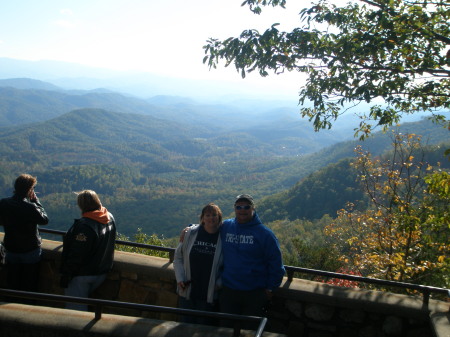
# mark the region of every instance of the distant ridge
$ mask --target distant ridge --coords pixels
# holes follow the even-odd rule
[[[50,82],[64,89],[89,90],[101,88],[136,96],[146,99],[158,95],[193,97],[204,101],[215,102],[226,96],[227,100],[252,96],[267,100],[268,94],[260,94],[261,90],[266,89],[263,85],[255,87],[255,84],[251,85],[237,76],[235,81],[208,80],[171,77],[159,75],[155,73],[132,71],[117,71],[104,68],[92,67],[70,62],[43,60],[34,61],[0,57],[0,79],[15,78],[32,78]],[[290,93],[279,92],[270,95],[280,100],[281,96],[295,105],[296,97],[292,100]],[[296,96],[296,90],[291,93]]]
[[[181,139],[192,138],[197,134],[198,130],[191,127],[186,127],[177,123],[139,114],[127,114],[97,109],[78,109],[44,122],[29,125],[0,129],[0,142],[4,144],[1,153],[3,159],[13,161],[19,158],[28,164],[33,164],[36,155],[44,162],[53,162],[52,166],[103,163],[108,164],[120,163],[127,164],[131,161],[147,163],[155,158],[167,156],[169,152],[161,147],[158,143]]]
[[[19,89],[10,86],[6,87],[0,86],[0,127],[6,127],[43,122],[77,109],[102,109],[115,112],[147,115],[184,125],[187,127],[196,129],[199,137],[205,137],[200,134],[205,130],[215,135],[218,140],[228,138],[234,134],[244,133],[253,137],[256,142],[261,142],[268,151],[285,155],[311,153],[323,147],[351,137],[351,133],[345,132],[347,126],[337,127],[332,130],[325,130],[319,134],[313,130],[311,123],[299,117],[295,109],[281,108],[275,109],[269,108],[265,110],[261,107],[251,110],[223,104],[200,104],[191,99],[177,96],[156,96],[152,99],[146,100],[113,92],[104,92],[99,89],[87,91],[61,90],[56,91],[37,89],[41,87],[52,88],[52,85],[45,86],[45,82],[28,79],[17,80],[4,81],[13,85],[34,87],[30,89]]]
[[[27,78],[13,78],[9,79],[0,79],[0,87],[12,87],[18,89],[34,89],[45,90],[58,91],[62,91],[63,89],[57,86],[50,83],[39,80]]]
[[[105,78],[115,73],[119,73],[107,69],[97,68],[82,65],[75,63],[50,60],[42,60],[34,61],[1,57],[0,58],[0,78],[35,78],[44,81],[49,81],[52,79],[67,77],[78,78],[88,76],[99,78]]]
[[[145,100],[148,102],[152,104],[159,105],[169,105],[188,104],[199,104],[194,100],[189,98],[177,96],[162,95],[158,95]]]
[[[88,91],[63,90],[46,82],[28,79],[8,80],[0,80],[4,85],[0,85],[0,125],[4,127],[45,121],[79,108],[98,108],[127,113],[137,113],[149,115],[153,115],[162,114],[161,110],[141,99],[127,96],[99,89]]]

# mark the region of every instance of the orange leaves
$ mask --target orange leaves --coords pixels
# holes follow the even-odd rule
[[[359,282],[350,280],[342,279],[337,278],[339,279],[331,279],[326,282],[328,284],[344,287],[351,288],[358,288],[359,286]],[[352,270],[348,268],[339,268],[336,273],[339,273],[347,275],[362,276],[360,272]]]

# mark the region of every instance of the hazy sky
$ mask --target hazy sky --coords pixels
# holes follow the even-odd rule
[[[298,12],[301,7],[308,6],[309,2],[298,5],[298,1],[291,1],[297,8],[280,9],[265,8],[260,16],[251,13],[248,7],[241,7],[242,0],[70,0],[0,0],[0,57],[6,57],[29,60],[59,60],[118,70],[132,70],[155,73],[179,77],[239,81],[243,81],[232,66],[210,71],[207,66],[202,64],[204,53],[202,47],[210,36],[222,39],[232,36],[238,36],[244,29],[253,28],[263,31],[275,22],[280,22],[282,30],[291,30],[299,21]],[[288,75],[272,76],[268,79],[262,79],[256,74],[244,80],[249,84],[253,83],[274,89],[283,87],[296,96],[301,83],[301,76],[297,73]]]

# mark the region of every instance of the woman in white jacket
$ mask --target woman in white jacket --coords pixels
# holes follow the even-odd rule
[[[183,242],[180,242],[175,252],[174,265],[175,274],[178,286],[177,290],[179,297],[179,307],[186,309],[208,311],[217,311],[217,291],[221,284],[220,277],[222,265],[222,246],[220,238],[219,231],[222,221],[222,213],[220,209],[217,205],[210,203],[203,208],[200,218],[200,224],[190,226],[185,233]],[[182,317],[183,322],[202,324],[215,324],[211,318],[198,316],[187,315]]]

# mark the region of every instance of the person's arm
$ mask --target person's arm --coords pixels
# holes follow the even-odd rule
[[[184,241],[179,243],[175,251],[174,258],[173,266],[174,268],[176,280],[178,285],[181,289],[185,289],[185,285],[184,281],[185,281],[184,259],[183,250],[185,242]]]
[[[29,198],[30,202],[29,201],[30,206],[33,205],[27,211],[29,216],[32,221],[40,225],[44,225],[48,224],[49,220],[47,214],[45,210],[41,204],[37,196],[34,191],[32,191]]]
[[[270,233],[267,239],[265,251],[265,259],[267,264],[268,276],[266,290],[266,294],[271,297],[271,292],[279,287],[285,274],[285,270],[282,258],[281,250],[277,239],[273,233]]]
[[[218,260],[217,264],[216,281],[216,290],[221,289],[223,286],[222,280],[223,266],[223,259],[222,244],[220,234],[219,235],[218,241],[217,243],[215,255],[216,253]]]
[[[63,288],[67,287],[70,281],[73,277],[78,275],[80,270],[89,258],[90,254],[95,243],[95,234],[93,230],[87,226],[75,223],[73,229],[66,235],[70,235],[63,247],[63,259],[61,267],[61,279],[60,284]]]
[[[178,246],[175,252],[174,263],[174,267],[176,275],[177,283],[180,288],[184,290],[190,285],[190,280],[186,280],[186,275],[188,274],[185,269],[185,259],[189,259],[188,253],[184,253],[190,248],[186,245],[189,245],[190,237],[192,235],[192,231],[197,229],[199,225],[197,224],[191,224],[183,229],[180,235],[180,241]]]

